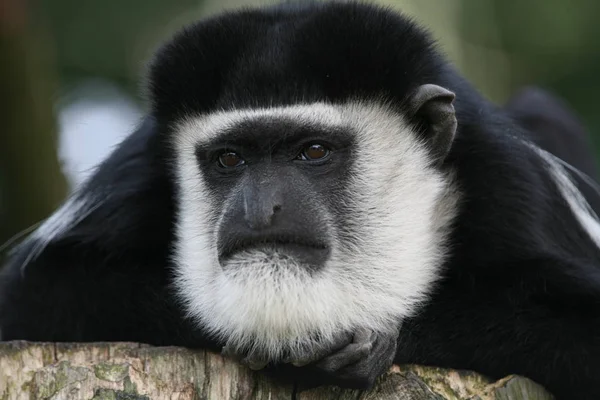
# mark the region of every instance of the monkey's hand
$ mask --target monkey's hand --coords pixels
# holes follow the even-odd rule
[[[337,341],[328,348],[322,349],[315,353],[300,356],[294,359],[285,360],[299,367],[304,366],[316,370],[328,382],[343,387],[361,389],[367,389],[373,386],[378,377],[387,371],[391,366],[395,357],[399,332],[399,328],[394,331],[386,333],[380,333],[365,329],[359,329],[353,334],[342,335]]]

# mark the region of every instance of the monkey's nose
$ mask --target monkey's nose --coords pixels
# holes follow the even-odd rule
[[[249,227],[255,230],[259,230],[271,227],[273,224],[276,214],[282,210],[282,206],[278,204],[273,206],[269,205],[260,205],[260,204],[253,207],[248,208],[245,214],[245,220]]]
[[[282,212],[283,206],[282,197],[279,190],[272,187],[265,187],[259,188],[253,186],[244,190],[244,218],[248,226],[254,230],[259,230],[268,228],[272,226],[277,214]]]

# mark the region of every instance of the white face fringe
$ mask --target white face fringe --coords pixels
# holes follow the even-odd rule
[[[445,259],[448,228],[454,217],[459,196],[452,178],[433,167],[430,155],[400,114],[383,104],[352,102],[340,106],[321,103],[273,108],[227,111],[188,117],[176,126],[174,140],[177,157],[177,183],[181,192],[176,227],[176,287],[189,315],[202,327],[238,351],[249,352],[273,361],[330,343],[342,332],[365,328],[380,332],[397,328],[402,319],[413,314],[431,291]],[[280,117],[310,126],[348,128],[357,135],[348,193],[353,193],[352,198],[341,199],[351,211],[344,217],[355,229],[352,240],[341,242],[334,232],[331,255],[323,270],[312,274],[295,260],[277,251],[247,251],[230,259],[225,267],[219,264],[216,247],[218,227],[209,226],[210,216],[225,209],[222,204],[212,204],[196,160],[195,148],[240,122],[254,119],[275,120]]]

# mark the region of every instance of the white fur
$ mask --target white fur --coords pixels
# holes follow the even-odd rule
[[[412,314],[426,298],[439,275],[445,254],[446,230],[455,213],[458,194],[451,178],[432,168],[430,156],[400,115],[387,106],[373,103],[352,102],[342,105],[319,103],[253,110],[237,110],[189,117],[176,126],[175,143],[178,156],[178,184],[181,191],[176,231],[177,288],[191,317],[239,351],[246,350],[268,360],[277,360],[329,342],[342,331],[366,328],[382,332],[394,329],[402,319]],[[222,210],[223,204],[211,204],[194,154],[196,145],[210,140],[238,122],[256,118],[270,119],[289,118],[310,126],[352,128],[357,134],[357,151],[352,153],[354,158],[349,191],[355,196],[337,200],[346,203],[353,212],[341,217],[356,227],[352,244],[338,240],[334,232],[332,255],[323,270],[312,274],[295,260],[277,251],[249,251],[239,254],[224,267],[219,265],[216,246],[218,227],[206,224],[214,210]]]
[[[565,162],[552,154],[529,142],[525,143],[536,152],[545,162],[548,168],[549,173],[555,182],[561,194],[568,204],[574,216],[595,244],[600,248],[600,222],[598,217],[575,184],[572,178],[565,168],[566,167],[577,172],[593,187],[597,187],[588,177]]]

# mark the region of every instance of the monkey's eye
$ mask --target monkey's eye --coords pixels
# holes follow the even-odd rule
[[[234,168],[242,165],[246,162],[235,152],[228,151],[223,153],[219,156],[218,161],[219,165],[223,168]]]
[[[330,150],[324,146],[320,144],[310,144],[302,150],[297,159],[302,160],[313,161],[320,160],[326,158],[330,154]]]

